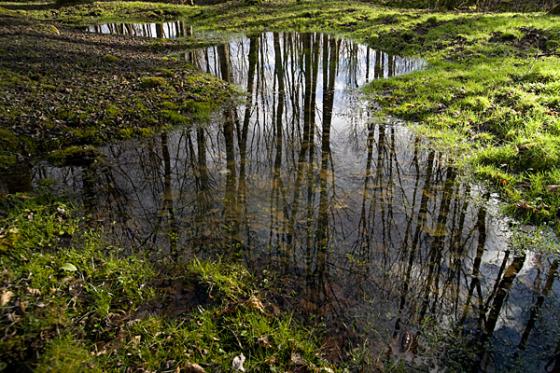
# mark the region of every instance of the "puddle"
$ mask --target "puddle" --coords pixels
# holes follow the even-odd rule
[[[220,256],[242,257],[256,275],[273,274],[285,285],[286,301],[297,311],[323,320],[328,325],[330,358],[339,358],[342,351],[364,345],[374,367],[388,355],[408,367],[434,368],[437,363],[451,368],[490,371],[519,368],[533,372],[560,368],[553,355],[560,353],[558,259],[531,253],[521,255],[509,250],[507,223],[494,214],[496,201],[481,189],[462,182],[446,157],[403,125],[379,123],[355,89],[372,80],[406,73],[423,68],[424,61],[394,56],[324,34],[266,33],[232,40],[229,44],[186,52],[184,57],[196,66],[244,88],[249,94],[245,104],[219,111],[208,125],[176,129],[149,139],[129,141],[102,147],[103,160],[81,166],[58,168],[41,163],[21,174],[26,186],[46,184],[79,200],[115,243],[136,251],[149,252],[155,261],[165,255],[179,259]],[[178,35],[178,28],[169,28],[164,25],[119,27],[99,26],[99,30],[151,30],[139,36]]]
[[[173,22],[157,23],[140,23],[136,24],[126,23],[110,23],[98,25],[91,25],[86,27],[85,31],[99,34],[122,35],[137,37],[160,38],[175,39],[173,38],[192,36],[193,32],[192,28],[183,21],[171,21]]]

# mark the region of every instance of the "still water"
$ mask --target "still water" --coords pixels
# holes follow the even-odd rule
[[[185,23],[180,21],[173,21],[175,22],[141,24],[121,23],[113,23],[87,26],[85,30],[92,33],[116,35],[123,35],[136,37],[159,38],[169,38],[169,39],[188,36],[192,35],[192,28]]]
[[[538,371],[560,369],[558,258],[529,252],[521,254],[510,249],[509,224],[495,212],[497,202],[483,189],[462,181],[446,156],[401,123],[382,123],[356,90],[370,81],[408,73],[425,67],[422,60],[393,56],[344,39],[317,33],[265,33],[235,38],[223,45],[185,52],[182,57],[199,68],[242,87],[248,94],[244,103],[219,110],[208,123],[163,133],[153,138],[116,143],[101,148],[102,158],[84,165],[58,168],[39,162],[29,172],[34,185],[47,184],[78,199],[114,242],[136,251],[149,252],[154,261],[164,257],[185,260],[193,256],[242,258],[258,277],[268,272],[280,280],[285,296],[278,301],[299,313],[326,322],[330,359],[343,359],[349,350],[361,347],[371,359],[371,371],[387,359],[422,370],[445,366],[459,370],[501,371],[515,369]],[[93,25],[89,31],[142,36],[171,37],[189,35],[192,31],[179,22],[160,25]]]

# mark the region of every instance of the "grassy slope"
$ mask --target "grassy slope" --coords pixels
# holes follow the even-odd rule
[[[118,19],[146,21],[176,17],[189,19],[197,28],[236,31],[288,30],[337,32],[393,53],[422,56],[430,62],[430,68],[426,71],[388,80],[378,81],[366,88],[367,92],[382,104],[385,113],[419,122],[427,135],[432,136],[445,146],[457,148],[466,156],[457,160],[473,169],[476,175],[498,188],[509,203],[510,213],[534,223],[557,223],[560,213],[560,102],[560,73],[558,69],[560,46],[560,23],[558,17],[537,13],[520,14],[440,13],[421,10],[397,9],[350,1],[311,1],[307,2],[279,1],[253,5],[232,2],[216,6],[201,7],[135,2],[109,2],[55,10],[44,9],[23,11],[28,16],[74,24],[85,24]]]

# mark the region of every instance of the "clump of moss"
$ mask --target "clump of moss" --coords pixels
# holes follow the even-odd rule
[[[13,167],[17,162],[17,157],[16,153],[19,147],[19,142],[15,134],[11,131],[7,129],[0,128],[0,169],[4,168]]]
[[[95,356],[91,354],[90,349],[85,347],[83,341],[78,340],[70,334],[64,334],[47,342],[44,353],[42,355],[37,366],[34,371],[39,372],[102,372],[97,363]]]
[[[190,113],[194,121],[199,122],[206,122],[210,120],[212,113],[215,111],[216,107],[209,102],[203,102],[190,100],[183,103],[183,108],[186,112]]]
[[[157,72],[164,76],[171,78],[175,76],[175,72],[173,70],[166,68],[159,68],[155,70],[157,71]]]
[[[122,111],[121,110],[118,106],[113,104],[109,104],[106,108],[104,114],[105,114],[105,118],[109,120],[114,120],[118,118],[118,117],[122,115]]]
[[[90,164],[96,160],[100,155],[99,151],[95,147],[91,146],[70,146],[63,149],[53,151],[48,154],[48,161],[57,166],[78,166]]]
[[[0,154],[0,169],[13,167],[16,166],[17,162],[17,155],[13,154]]]
[[[249,284],[252,280],[250,275],[246,268],[238,264],[226,264],[220,261],[216,262],[207,262],[195,260],[188,265],[188,272],[194,275],[198,283],[202,285],[210,291],[210,295],[219,299],[226,300],[238,300],[248,297],[250,290]]]
[[[190,123],[190,119],[176,110],[163,110],[160,112],[164,120],[170,122],[170,124],[175,125],[185,125]]]
[[[120,61],[120,58],[117,56],[110,54],[105,54],[107,55],[103,56],[104,61],[112,63],[115,63]]]
[[[158,76],[145,76],[140,78],[140,87],[146,89],[164,88],[169,86],[169,84],[165,78]]]
[[[92,3],[95,1],[91,0],[56,0],[55,3],[60,6],[69,6],[83,4]]]

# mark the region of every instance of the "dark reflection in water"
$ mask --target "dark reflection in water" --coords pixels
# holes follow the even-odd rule
[[[150,139],[120,143],[101,148],[105,159],[80,167],[54,168],[42,163],[32,169],[35,186],[44,179],[55,180],[58,188],[75,194],[117,243],[135,250],[149,251],[154,259],[172,257],[179,261],[194,256],[226,255],[243,258],[256,274],[266,269],[280,276],[287,292],[295,294],[290,302],[299,312],[323,318],[331,331],[328,344],[346,349],[366,344],[374,365],[388,357],[423,368],[439,364],[463,370],[504,370],[518,367],[532,371],[558,368],[558,353],[560,349],[558,259],[534,253],[519,254],[508,249],[509,235],[502,221],[491,214],[495,202],[481,190],[461,181],[446,157],[404,126],[378,124],[354,89],[374,79],[405,73],[422,67],[421,61],[391,56],[345,40],[321,34],[265,33],[211,48],[187,52],[184,57],[200,68],[243,87],[248,93],[245,104],[220,110],[209,125],[178,129]],[[339,349],[332,347],[333,358]]]

